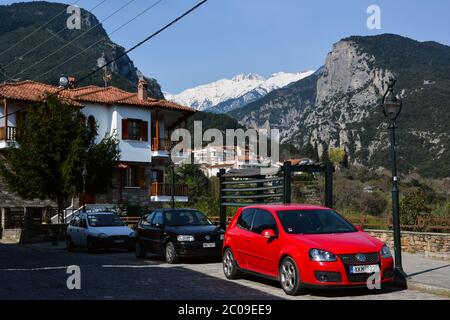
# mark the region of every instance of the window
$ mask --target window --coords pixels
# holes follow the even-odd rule
[[[130,165],[123,171],[125,171],[124,178],[124,186],[127,187],[141,187],[141,188],[145,187],[145,166]]]
[[[97,126],[96,121],[94,116],[90,115],[87,119],[87,127],[91,134],[92,134],[97,132]]]
[[[152,228],[153,227],[157,227],[157,225],[160,225],[160,227],[163,223],[163,213],[161,211],[157,211],[159,212],[156,212],[151,223]]]
[[[254,232],[260,234],[265,230],[270,229],[274,231],[276,235],[278,232],[277,224],[273,216],[270,212],[264,210],[258,209],[257,208],[255,215],[255,216],[252,227],[252,232]]]
[[[255,211],[255,209],[245,209],[240,215],[238,219],[237,224],[240,228],[248,230],[250,230],[251,226]]]
[[[137,119],[122,119],[122,140],[127,140],[148,141],[148,122]]]
[[[172,210],[165,213],[165,226],[191,226],[208,225],[212,225],[212,222],[202,213],[198,211],[194,210],[186,210],[181,209],[177,210]]]
[[[80,217],[78,216],[76,216],[71,220],[70,225],[72,226],[79,227]]]

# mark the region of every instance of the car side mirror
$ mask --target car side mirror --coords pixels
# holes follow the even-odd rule
[[[359,225],[355,225],[355,228],[359,231],[364,232],[364,229]]]
[[[267,229],[262,232],[262,236],[267,239],[272,239],[276,237],[274,230],[270,229]]]

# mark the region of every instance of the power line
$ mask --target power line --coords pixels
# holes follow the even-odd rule
[[[109,39],[106,37],[104,38],[99,40],[95,42],[81,51],[66,60],[54,67],[42,74],[35,79],[39,79],[50,73],[61,66],[71,61],[91,48],[96,45],[103,41],[105,41]],[[131,19],[129,20],[125,23],[121,25],[110,33],[107,35],[110,36],[112,35],[123,28],[138,18],[153,8],[164,0],[158,0],[150,6],[145,9]]]
[[[43,42],[41,43],[37,46],[28,51],[24,54],[19,57],[17,57],[12,61],[3,67],[3,68],[6,72],[6,68],[13,64],[17,62],[17,59],[22,59],[30,53],[37,49],[41,47],[59,34],[67,29],[67,27],[64,27],[56,33],[54,34]],[[92,8],[87,11],[91,12],[107,1],[108,0],[102,0],[102,1]],[[81,0],[77,0],[79,1]]]
[[[94,70],[84,77],[79,80],[80,82],[88,78],[97,72],[117,61],[132,51],[136,49],[147,42],[154,37],[170,27],[189,14],[197,9],[202,5],[208,1],[209,0],[203,0],[180,16],[173,20],[169,23],[143,40],[114,59],[108,62],[102,66]],[[61,89],[64,90],[65,88]]]
[[[114,59],[108,62],[107,63],[91,72],[87,75],[79,80],[80,82],[88,78],[97,72],[101,70],[107,66],[113,63],[129,53],[130,52],[136,49],[147,42],[154,37],[170,27],[197,9],[209,0],[203,0],[193,7],[163,27],[146,38]],[[0,117],[0,119],[13,114],[17,113],[17,112],[25,110],[25,108],[9,113]],[[52,96],[60,93],[61,91],[66,90],[66,88],[62,88],[51,94]]]
[[[49,24],[62,14],[66,13],[67,9],[65,9],[56,15],[51,19],[44,24],[39,27],[25,37],[20,40],[6,50],[1,53],[0,52],[0,57],[7,52],[8,52],[19,44],[21,43],[30,37],[39,30],[43,28]],[[78,0],[71,4],[73,6],[77,4],[80,0]]]
[[[66,44],[61,47],[35,63],[28,67],[24,69],[20,72],[13,76],[12,78],[16,78],[19,75],[24,73],[24,72],[41,63],[58,52],[65,48],[91,31],[95,28],[101,25],[101,23],[107,20],[122,10],[136,0],[130,0],[124,5],[115,11],[97,24],[86,31]]]

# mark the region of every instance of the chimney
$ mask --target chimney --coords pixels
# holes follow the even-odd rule
[[[76,87],[76,78],[73,76],[69,76],[68,79],[68,85],[69,89],[75,89]]]
[[[148,96],[147,90],[148,88],[148,82],[145,80],[139,80],[138,87],[138,99],[141,100],[147,100]]]

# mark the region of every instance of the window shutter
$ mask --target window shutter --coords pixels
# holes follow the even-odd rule
[[[122,119],[122,140],[124,140],[129,139],[128,126],[128,119]]]
[[[138,169],[138,181],[139,187],[144,188],[145,188],[145,167],[143,166],[139,166]]]
[[[148,122],[146,121],[141,121],[140,124],[140,135],[141,141],[148,141]]]

